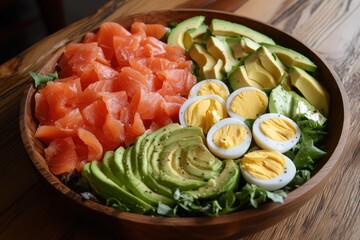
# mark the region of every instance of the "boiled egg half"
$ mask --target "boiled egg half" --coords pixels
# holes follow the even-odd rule
[[[217,95],[224,99],[226,101],[230,93],[228,88],[224,82],[216,79],[207,79],[201,81],[196,84],[191,88],[189,93],[189,97],[209,95]]]
[[[294,147],[300,138],[300,130],[296,123],[291,119],[281,114],[275,113],[269,113],[259,116],[254,122],[252,127],[252,131],[253,137],[256,143],[259,147],[263,149],[274,150],[284,153]]]
[[[206,138],[208,147],[212,153],[218,157],[225,159],[233,159],[241,157],[244,153],[248,150],[252,140],[252,135],[250,130],[248,126],[244,122],[239,119],[233,118],[226,118],[221,120],[212,126],[209,131]]]
[[[202,128],[206,134],[212,126],[216,123],[222,119],[226,118],[228,115],[226,109],[226,103],[222,98],[217,95],[206,95],[204,96],[197,96],[187,99],[182,105],[179,111],[179,121],[181,125],[185,127],[190,126],[197,126]]]
[[[247,119],[255,119],[265,112],[267,108],[268,104],[268,98],[266,94],[261,90],[257,88],[253,87],[244,87],[238,89],[231,94],[227,100],[226,105],[228,113],[231,117],[238,118],[244,121]]]
[[[296,172],[296,168],[292,160],[287,157],[281,153],[277,151],[271,150],[257,150],[247,153],[240,161],[240,168],[242,175],[247,182],[257,185],[257,186],[269,191],[272,191],[280,189],[287,185],[294,177]]]

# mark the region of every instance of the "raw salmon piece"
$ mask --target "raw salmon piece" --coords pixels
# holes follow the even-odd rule
[[[89,43],[96,42],[97,40],[96,34],[92,32],[87,32],[89,33],[86,33],[82,41],[82,43]]]
[[[113,40],[115,55],[118,63],[120,67],[129,66],[129,61],[130,59],[144,56],[144,50],[142,46],[140,45],[142,38],[138,36],[119,37],[115,36]]]
[[[123,67],[118,77],[117,82],[117,89],[120,90],[126,91],[127,95],[131,97],[135,95],[136,92],[141,90],[142,89],[143,89],[149,92],[153,89],[152,83],[152,79],[149,79],[149,76],[142,73],[130,67]]]
[[[111,67],[98,62],[94,62],[94,69],[98,77],[98,80],[102,81],[103,80],[108,80],[115,79],[118,75],[119,73]]]
[[[50,121],[55,121],[65,116],[67,113],[76,108],[76,102],[79,95],[82,92],[80,84],[80,79],[75,76],[64,79],[61,79],[53,81],[48,82],[45,87],[39,90],[39,93],[45,97],[47,103],[48,109],[48,117]]]
[[[175,62],[179,59],[181,58],[186,59],[185,50],[180,47],[176,46],[169,45],[165,45],[164,47],[166,51],[166,55],[165,58],[171,61]]]
[[[144,39],[142,39],[141,44],[143,46],[144,50],[144,56],[149,57],[165,57],[167,53],[165,46],[166,44],[155,38],[151,37],[147,37]]]
[[[130,59],[129,62],[130,67],[131,67],[140,72],[146,75],[152,75],[153,71],[148,67],[146,60],[148,58],[132,58],[134,59]]]
[[[58,175],[65,173],[68,173],[73,171],[78,163],[79,160],[75,150],[75,145],[71,137],[67,137],[65,138],[58,138],[52,141],[47,148],[44,149],[45,154],[45,158],[48,164],[50,170],[53,174]]]
[[[169,69],[174,69],[178,68],[178,64],[176,62],[172,62],[165,58],[157,57],[150,57],[146,58],[142,58],[132,59],[132,61],[130,61],[130,66],[134,67],[139,65],[144,66],[148,69],[151,70],[152,73],[155,73],[162,70]]]
[[[71,137],[75,135],[76,135],[76,131],[73,129],[68,129],[57,126],[49,125],[39,125],[34,135],[35,137],[40,139],[45,142],[49,143],[52,140],[58,138]]]
[[[38,121],[39,121],[41,125],[48,124],[52,124],[52,119],[49,119],[48,112],[49,112],[49,108],[48,103],[45,96],[39,91],[40,92],[36,92],[34,97],[35,101],[35,115]]]
[[[103,80],[92,83],[79,95],[78,100],[78,107],[81,109],[85,108],[86,106],[99,99],[102,98],[102,94],[99,93],[102,93],[115,92],[115,81],[116,80],[113,79],[109,80]]]
[[[163,97],[166,101],[163,102],[161,106],[169,117],[177,116],[181,106],[186,100],[187,99],[181,96],[171,96],[167,95]]]
[[[165,63],[163,66],[161,62],[163,61],[159,60],[164,58],[155,58],[157,59],[153,61],[149,61],[147,60],[151,58],[137,58],[129,60],[129,62],[131,67],[147,76],[147,78],[151,81],[150,86],[152,86],[152,91],[156,91],[162,87],[162,81],[153,73],[157,71],[159,70],[157,69],[164,68]]]
[[[125,133],[124,124],[119,120],[113,117],[112,115],[108,114],[106,117],[106,119],[102,129],[103,129],[104,134],[110,141],[114,142],[118,145],[121,145],[125,140]]]
[[[165,100],[159,93],[149,92],[142,90],[138,92],[137,92],[131,100],[129,107],[129,111],[132,112],[137,112],[142,120],[154,119],[157,115],[165,114],[163,113],[161,108],[162,102],[166,101]]]
[[[74,137],[72,138],[75,144],[75,150],[77,155],[79,159],[79,163],[77,164],[76,169],[80,171],[82,169],[83,163],[84,165],[87,161],[88,155],[88,149],[87,145],[85,145],[78,137]]]
[[[119,74],[117,71],[110,67],[101,63],[95,61],[92,66],[92,67],[88,69],[88,70],[81,73],[81,83],[82,89],[86,89],[89,85],[98,81],[115,79],[118,75]]]
[[[162,95],[162,96],[173,95],[178,95],[178,94],[172,86],[168,81],[164,81],[164,83],[162,80],[162,84],[160,89],[156,91],[158,93]],[[159,77],[158,79],[160,79]]]
[[[106,65],[96,61],[92,63],[92,67],[89,68],[78,74],[80,76],[82,89],[86,89],[87,88],[89,84],[96,82],[100,80],[106,80],[115,79],[119,73],[117,71],[110,67]]]
[[[102,96],[102,100],[104,101],[107,110],[110,115],[115,118],[118,119],[120,118],[120,110],[123,108],[128,106],[129,104],[127,95],[125,91],[119,91],[121,92],[107,93],[106,92],[98,93]]]
[[[102,146],[94,134],[87,130],[83,128],[79,128],[77,132],[78,136],[84,143],[88,148],[88,161],[99,160],[102,158],[103,154],[103,148]]]
[[[181,106],[187,99],[187,98],[177,95],[165,95],[164,97],[167,102],[176,103],[180,104]]]
[[[100,25],[99,31],[96,34],[96,40],[103,51],[106,58],[106,59],[110,60],[114,57],[115,53],[113,41],[114,36],[120,37],[131,36],[131,35],[132,34],[119,24],[114,22],[106,22]]]
[[[106,105],[102,99],[98,99],[84,108],[81,112],[82,115],[86,125],[101,128],[104,123],[105,119],[104,118],[108,112]]]
[[[164,25],[158,24],[146,24],[143,22],[134,22],[131,26],[131,33],[135,34],[140,32],[144,32],[145,34],[145,36],[149,36],[153,37],[157,39],[161,39],[166,33],[168,30]]]
[[[183,96],[187,96],[188,93],[192,86],[196,84],[196,77],[190,72],[184,69],[168,69],[161,71],[157,72],[157,75],[160,79],[169,83],[174,91],[179,94]],[[169,95],[175,95],[173,94],[166,94]]]
[[[114,92],[115,90],[115,85],[114,87],[115,81],[115,79],[111,79],[107,80],[100,80],[89,85],[85,91],[88,90],[90,90],[95,93],[106,92]]]
[[[189,71],[190,72],[194,71],[193,70],[193,64],[191,60],[187,60],[184,58],[180,58],[176,60],[176,62],[178,66],[178,68],[185,69]]]
[[[132,121],[131,128],[131,132],[137,136],[139,136],[145,133],[146,129],[144,125],[143,120],[141,118],[139,113],[137,111],[134,116],[133,123]]]
[[[104,54],[102,50],[97,43],[71,43],[64,49],[64,58],[69,60],[66,62],[71,66],[73,71],[80,76],[85,72],[91,71],[94,63],[96,61],[100,62],[106,65],[110,65],[108,60],[106,60]]]
[[[61,128],[70,129],[76,129],[84,126],[84,121],[79,109],[77,108],[76,108],[63,117],[59,119],[55,122],[55,126],[57,126]]]
[[[180,110],[181,104],[168,102],[164,101],[165,102],[162,102],[161,108],[165,110],[164,111],[167,115],[167,116],[171,117],[177,114],[178,114],[179,110]]]

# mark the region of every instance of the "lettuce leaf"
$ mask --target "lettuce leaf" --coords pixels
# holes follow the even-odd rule
[[[262,188],[260,188],[253,184],[249,184],[247,183],[241,190],[241,191],[235,193],[236,195],[237,200],[239,200],[239,208],[249,207],[253,207],[256,208],[262,203],[268,200],[269,199],[275,202],[283,203],[284,199],[287,195],[285,191],[281,190],[272,191],[272,192],[266,190]]]
[[[55,71],[54,73],[50,73],[45,75],[43,75],[30,71],[29,74],[34,80],[34,84],[35,88],[37,88],[42,85],[44,85],[48,82],[53,80],[58,79],[58,73]]]
[[[326,129],[326,125],[322,125],[310,119],[307,119],[303,117],[299,117],[296,121],[300,129],[301,133],[301,137],[298,144],[291,150],[284,154],[292,159],[295,165],[298,170],[305,170],[303,169],[313,170],[317,161],[327,154],[316,145],[320,145],[326,134],[325,127]]]

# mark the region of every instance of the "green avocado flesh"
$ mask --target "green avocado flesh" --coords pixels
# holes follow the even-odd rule
[[[305,116],[308,119],[312,120],[320,125],[322,125],[326,122],[327,118],[323,115],[312,105],[304,98],[299,95],[293,91],[288,91],[284,89],[280,84],[279,86],[273,89],[270,94],[269,101],[269,112],[274,113],[279,113],[293,119],[295,119],[301,116]]]
[[[182,128],[179,124],[173,123],[152,132],[147,133],[138,137],[133,145],[126,149],[120,147],[114,151],[108,151],[105,155],[102,162],[96,161],[85,164],[82,173],[83,177],[96,194],[105,199],[115,199],[133,212],[151,214],[155,213],[157,208],[160,203],[171,207],[177,204],[174,194],[176,190],[189,195],[196,199],[214,198],[226,192],[234,190],[238,184],[240,176],[239,166],[233,159],[222,161],[214,156],[208,149],[205,144],[204,134],[201,128],[195,127]]]

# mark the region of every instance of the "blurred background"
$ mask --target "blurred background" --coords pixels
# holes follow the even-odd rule
[[[97,9],[101,7],[109,1],[107,0],[0,0],[0,64],[1,64],[18,54],[48,35],[78,20],[95,13]]]

